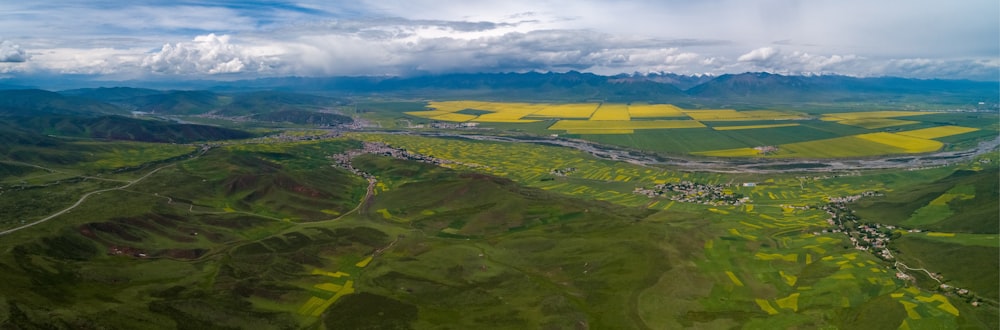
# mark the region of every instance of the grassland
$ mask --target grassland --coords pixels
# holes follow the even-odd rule
[[[986,293],[995,273],[987,266],[964,275],[956,271],[997,254],[986,228],[996,225],[996,171],[981,163],[914,171],[815,174],[694,173],[597,159],[581,151],[551,146],[355,132],[339,138],[299,142],[246,143],[214,148],[199,157],[181,157],[188,149],[163,149],[163,153],[117,153],[119,159],[96,166],[128,166],[136,169],[113,173],[118,168],[78,169],[77,177],[107,170],[106,179],[127,180],[146,173],[152,165],[170,165],[129,189],[104,193],[51,222],[2,237],[0,261],[0,321],[17,327],[128,328],[264,328],[557,328],[569,325],[590,328],[958,328],[996,328],[998,311],[992,306],[975,308],[956,297],[919,289],[896,278],[892,265],[853,248],[842,234],[826,233],[828,215],[815,207],[837,197],[878,190],[886,195],[857,203],[859,216],[902,225],[926,207],[947,208],[920,221],[933,234],[902,234],[900,250],[907,263],[943,272],[953,283]],[[629,143],[666,144],[701,151],[746,148],[748,143],[795,144],[803,131],[814,134],[804,139],[851,137],[857,145],[906,150],[909,142],[930,140],[826,122],[803,121],[797,126],[717,131],[707,126],[684,129],[636,129],[633,135],[604,135],[609,139],[647,139]],[[634,189],[687,181],[716,186],[751,199],[742,205],[704,205],[636,194]],[[443,166],[372,155],[357,156],[352,164],[379,181],[366,199],[367,180],[332,165],[330,155],[361,147],[362,141],[379,142],[446,161]],[[89,180],[32,189],[38,193],[3,192],[2,215],[34,198],[61,191],[67,198],[102,187],[105,181]],[[42,185],[55,172],[7,163],[4,187],[28,178]],[[444,104],[452,114],[484,105]],[[744,120],[748,126],[769,124]],[[465,112],[472,117],[490,113]]]
[[[868,111],[866,112],[827,113],[822,115],[821,120],[830,121],[856,120],[877,119],[918,116],[938,114],[934,112],[904,111]]]
[[[791,123],[789,124],[778,124],[756,125],[729,126],[713,126],[712,128],[719,131],[736,130],[758,129],[767,128],[772,128],[789,127],[800,126],[796,123]]]
[[[649,120],[645,121],[611,120],[560,120],[548,128],[551,130],[562,130],[567,131],[571,134],[582,134],[578,131],[623,130],[669,129],[694,128],[702,128],[706,126],[698,121],[690,120]]]

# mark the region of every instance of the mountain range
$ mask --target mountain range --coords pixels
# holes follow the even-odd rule
[[[198,112],[217,103],[207,92],[228,93],[256,91],[281,91],[341,97],[381,95],[442,99],[457,98],[498,98],[559,101],[661,102],[674,104],[725,105],[778,102],[887,102],[900,101],[944,104],[997,103],[1000,98],[1000,81],[931,80],[889,77],[872,77],[864,78],[834,75],[801,76],[754,72],[716,76],[689,76],[666,73],[603,75],[570,71],[563,73],[550,72],[454,74],[406,77],[370,76],[348,77],[279,77],[232,81],[199,80],[177,81],[91,81],[85,76],[60,79],[57,86],[131,86],[137,89],[94,88],[69,90],[63,93],[68,96],[82,96],[110,102],[119,102],[128,99],[138,107],[154,104],[165,107],[174,112]],[[25,86],[44,86],[56,83],[51,80],[0,80],[0,89],[21,88]],[[273,98],[275,94],[256,94],[258,101]],[[148,88],[176,90],[167,95]],[[165,97],[179,103],[172,106]],[[295,102],[310,103],[300,97]]]

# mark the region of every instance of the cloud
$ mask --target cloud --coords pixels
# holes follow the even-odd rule
[[[890,74],[911,77],[993,77],[999,43],[987,42],[998,37],[997,1],[974,0],[958,5],[922,0],[913,0],[905,5],[853,0],[833,2],[784,0],[750,2],[735,0],[691,1],[624,0],[615,2],[580,0],[569,6],[559,2],[520,0],[504,2],[453,2],[426,0],[366,0],[351,2],[309,0],[183,1],[152,0],[136,4],[116,4],[79,0],[66,0],[57,5],[44,2],[0,3],[5,19],[0,21],[0,31],[18,37],[19,46],[30,49],[31,57],[14,45],[4,44],[2,55],[13,49],[29,63],[0,63],[6,71],[111,74],[140,78],[148,74],[227,77],[357,75],[406,75],[459,72],[556,71],[575,70],[606,74],[659,71],[689,74],[764,71],[789,74],[826,73],[866,76]]]
[[[770,47],[762,47],[751,51],[738,57],[737,61],[743,62],[767,63],[778,53],[777,49]]]
[[[3,41],[0,41],[0,62],[23,62],[27,61],[31,57],[23,51],[20,46],[4,39]]]
[[[779,48],[769,47],[761,47],[739,56],[734,67],[740,67],[747,71],[764,71],[788,74],[827,74],[836,73],[854,75],[864,74],[865,66],[858,63],[864,59],[854,54],[840,55],[816,55],[797,50],[790,53]]]
[[[226,35],[217,36],[213,34],[196,36],[192,42],[179,42],[175,44],[166,44],[157,52],[146,56],[142,61],[140,66],[159,73],[186,74],[215,74],[249,72],[266,72],[271,70],[276,63],[272,63],[272,59],[255,52],[248,48],[230,43],[230,36]]]
[[[878,70],[884,75],[923,78],[966,79],[996,81],[1000,80],[1000,59],[978,60],[971,59],[949,60],[918,58],[892,59],[883,64]]]

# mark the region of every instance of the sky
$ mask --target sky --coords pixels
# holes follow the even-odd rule
[[[131,1],[65,0],[57,1],[0,1],[0,78],[40,75],[87,75],[110,80],[143,79],[242,79],[283,76],[404,76],[453,73],[551,71],[560,72],[572,70],[602,74],[665,72],[692,75],[755,72],[984,80],[1000,81],[1000,0],[978,0],[687,0],[557,1],[533,0],[473,1],[412,0],[294,1],[272,0],[141,0]]]

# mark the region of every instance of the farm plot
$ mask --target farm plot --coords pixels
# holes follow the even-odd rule
[[[746,121],[769,120],[781,120],[806,119],[802,114],[768,110],[744,111],[738,111],[730,109],[720,109],[718,110],[683,110],[683,113],[696,120],[703,121]]]
[[[937,141],[890,133],[881,132],[857,135],[856,137],[870,141],[883,144],[902,149],[907,153],[917,153],[932,152],[938,150],[943,147],[943,143]]]
[[[899,132],[894,134],[923,139],[933,139],[972,132],[980,130],[975,128],[956,126],[941,126],[937,127],[934,127],[909,131]]]
[[[836,122],[840,124],[854,126],[869,129],[877,129],[889,127],[917,124],[917,121],[882,118],[867,118],[865,119],[841,120]]]
[[[593,113],[597,110],[599,104],[593,103],[573,103],[569,104],[547,104],[543,106],[541,110],[531,113],[529,117],[554,118],[562,118],[585,119],[590,118]]]
[[[820,119],[826,121],[862,120],[867,119],[878,119],[902,117],[919,116],[924,115],[937,114],[934,112],[906,111],[870,111],[868,112],[857,112],[837,113],[823,114]]]
[[[937,151],[944,145],[940,142],[890,133],[880,132],[802,142],[784,144],[778,145],[778,150],[766,157],[784,158],[791,157],[818,158],[859,157],[892,154],[923,153]],[[728,157],[757,156],[748,148],[735,148],[706,151],[695,153],[700,155]]]
[[[542,105],[525,103],[491,103],[478,110],[492,111],[493,113],[483,114],[474,120],[480,122],[500,122],[504,123],[517,122],[534,122],[532,121],[522,121],[521,118],[529,115],[542,109]]]
[[[698,128],[702,128],[706,126],[698,121],[690,120],[650,120],[646,121],[610,120],[579,120],[561,120],[549,127],[549,130],[564,130],[572,132],[577,130],[584,131],[617,130],[658,129]]]
[[[478,117],[474,115],[463,114],[459,113],[448,113],[446,114],[442,114],[434,116],[426,117],[426,118],[443,121],[458,122],[464,122],[472,120]]]
[[[628,111],[631,118],[647,118],[670,117],[682,117],[686,116],[679,107],[668,104],[632,104],[628,106]]]
[[[629,113],[628,106],[624,104],[602,104],[592,115],[589,120],[594,121],[622,121],[626,122],[631,120]]]
[[[780,145],[778,151],[768,157],[782,158],[791,157],[818,158],[859,157],[888,154],[900,154],[907,153],[906,149],[899,148],[886,144],[877,142],[870,139],[866,139],[855,136],[848,136],[836,138],[803,142]]]
[[[669,153],[689,153],[693,152],[748,147],[754,146],[739,140],[728,137],[721,132],[712,130],[708,128],[691,128],[687,129],[655,129],[637,130],[632,135],[622,134],[583,135],[582,138],[596,142],[617,145],[651,151]],[[755,130],[747,131],[727,131],[730,132],[754,132]]]
[[[779,124],[757,125],[733,126],[713,126],[712,128],[719,131],[734,130],[759,129],[768,128],[774,128],[787,127],[800,126],[796,123],[789,123],[787,124]]]

